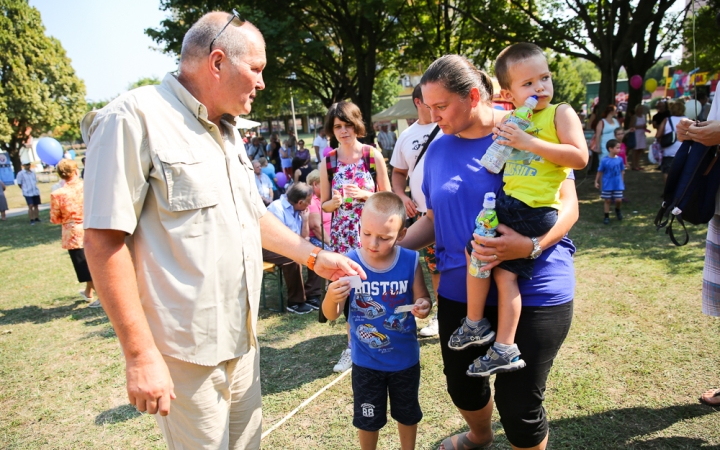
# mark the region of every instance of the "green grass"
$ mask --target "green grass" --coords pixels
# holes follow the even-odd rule
[[[701,314],[700,301],[705,227],[692,227],[690,244],[679,248],[672,245],[666,235],[650,226],[658,207],[662,181],[659,172],[627,172],[627,196],[631,203],[624,205],[625,221],[602,225],[602,204],[591,180],[578,173],[581,218],[570,234],[578,248],[575,259],[577,281],[574,322],[569,335],[556,360],[548,384],[545,403],[550,423],[550,442],[552,449],[679,449],[720,448],[717,411],[696,403],[700,392],[719,385],[720,322]],[[15,449],[56,448],[164,448],[163,440],[152,416],[139,414],[126,402],[124,366],[116,336],[102,311],[88,309],[76,296],[78,285],[67,253],[60,248],[60,228],[49,224],[47,211],[40,214],[43,222],[30,228],[23,215],[0,224],[0,416],[0,447]],[[265,430],[338,376],[331,369],[345,345],[345,323],[318,324],[316,313],[300,316],[261,310],[259,328]],[[357,448],[356,434],[352,424],[351,380],[347,376],[263,440],[263,448],[297,449],[310,448],[336,449]],[[446,435],[467,429],[446,393],[437,339],[421,340],[423,422],[419,425],[418,448],[434,449]],[[399,448],[395,427],[391,422],[381,433],[380,448]],[[496,412],[492,422],[497,438],[495,448],[509,448]],[[268,285],[268,304],[273,302],[274,289]]]

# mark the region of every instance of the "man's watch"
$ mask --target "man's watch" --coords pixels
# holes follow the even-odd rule
[[[539,240],[535,237],[530,237],[531,240],[533,244],[533,249],[528,259],[537,259],[540,255],[542,252],[542,248],[540,245]]]

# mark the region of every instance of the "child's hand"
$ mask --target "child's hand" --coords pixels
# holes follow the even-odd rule
[[[600,189],[600,185],[599,182],[596,181],[595,183],[595,187],[596,189]]]
[[[431,311],[432,305],[429,299],[425,298],[419,298],[415,303],[412,311],[411,311],[413,315],[417,318],[423,319],[427,317]]]
[[[504,122],[493,129],[493,133],[499,137],[501,136],[507,140],[502,143],[519,150],[529,151],[531,146],[531,142],[534,138],[533,136],[520,129],[517,124],[510,122]]]
[[[349,295],[350,289],[350,280],[341,280],[339,279],[329,284],[326,295],[325,300],[329,300],[335,303],[339,303],[346,299]]]

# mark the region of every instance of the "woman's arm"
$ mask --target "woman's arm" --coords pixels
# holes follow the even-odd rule
[[[420,250],[435,242],[434,219],[433,211],[429,209],[426,215],[422,217],[409,228],[405,236],[399,243],[400,246],[406,248],[414,250]]]
[[[328,179],[326,160],[327,156],[322,158],[321,162],[319,163],[320,171],[321,193],[321,209],[326,212],[333,212],[340,206],[341,198],[339,202],[333,193],[331,187],[330,181]]]
[[[657,128],[655,137],[658,139],[663,135],[666,133],[664,132],[667,122],[668,118],[664,118],[659,127]]]
[[[298,170],[295,170],[293,178],[294,183],[298,183],[301,173],[300,169],[296,169]]]
[[[391,187],[388,175],[388,171],[385,162],[384,158],[380,150],[373,148],[375,164],[376,164],[377,192],[384,191],[391,191]]]
[[[602,118],[598,123],[596,127],[595,133],[596,135],[596,148],[592,150],[597,153],[601,153],[602,152],[601,148],[602,142],[602,134],[604,127],[604,121]]]
[[[472,243],[475,257],[490,264],[483,266],[482,270],[490,270],[501,262],[507,260],[527,258],[531,253],[534,247],[530,237],[523,236],[501,223],[497,228],[501,236],[492,238],[482,237],[474,234],[475,238]],[[539,244],[543,250],[560,242],[578,220],[579,214],[579,208],[574,179],[566,179],[560,186],[560,199],[562,206],[558,214],[558,219],[555,225],[545,235],[538,237]]]
[[[63,224],[63,216],[60,205],[59,199],[57,195],[51,195],[50,220],[53,224]]]

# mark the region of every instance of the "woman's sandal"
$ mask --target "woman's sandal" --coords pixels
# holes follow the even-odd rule
[[[451,436],[442,441],[439,450],[463,450],[484,449],[488,449],[492,446],[494,439],[494,434],[492,439],[488,443],[480,444],[473,442],[467,437],[468,433],[467,432]],[[452,439],[458,437],[454,444]]]
[[[720,389],[715,389],[704,392],[699,398],[700,403],[707,405],[707,406],[716,407],[720,406]]]

